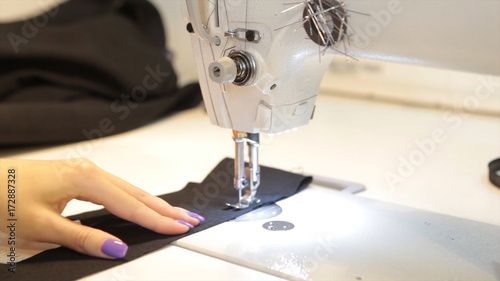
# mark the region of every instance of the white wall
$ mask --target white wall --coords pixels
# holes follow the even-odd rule
[[[0,0],[0,23],[5,22],[16,21],[20,19],[28,18],[41,12],[46,11],[58,4],[68,0]]]

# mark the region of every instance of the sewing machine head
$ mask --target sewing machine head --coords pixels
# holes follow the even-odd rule
[[[255,195],[259,182],[258,155],[259,133],[279,133],[307,124],[314,114],[316,96],[323,76],[335,52],[340,52],[346,47],[341,43],[347,31],[346,10],[343,3],[335,0],[306,0],[292,3],[287,0],[222,0],[208,1],[186,0],[188,20],[188,29],[192,34],[192,43],[205,105],[211,122],[221,127],[233,129],[236,144],[235,167],[235,187],[240,193],[239,203],[230,205],[237,208],[244,208],[258,200]],[[249,145],[249,165],[245,170],[244,157],[244,143]],[[248,187],[247,193],[242,197],[241,191]]]
[[[334,51],[326,46],[334,47],[343,37],[347,29],[343,4],[332,0],[295,2],[290,5],[290,1],[246,0],[208,1],[187,0],[190,27],[196,36],[192,36],[192,43],[205,103],[211,123],[241,132],[256,133],[278,133],[307,124],[312,117],[316,97],[322,77],[332,58]]]

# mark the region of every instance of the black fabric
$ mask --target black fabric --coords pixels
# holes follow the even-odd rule
[[[237,210],[226,207],[225,202],[236,202],[237,194],[233,186],[234,160],[226,158],[207,176],[201,184],[190,183],[183,189],[177,192],[160,196],[174,206],[178,206],[203,215],[207,220],[183,235],[161,235],[117,217],[104,210],[95,211],[71,217],[72,221],[78,219],[84,224],[101,229],[119,237],[130,246],[125,259],[115,260],[109,260],[90,257],[65,248],[60,248],[44,252],[16,265],[16,274],[8,272],[8,265],[0,265],[0,280],[73,280],[125,263],[164,246],[173,241],[188,235],[201,231],[249,212],[261,206],[269,204],[292,195],[308,186],[313,178],[267,167],[261,167],[262,182],[258,192],[258,197],[262,200],[260,204],[241,210]]]
[[[202,100],[199,87],[191,85],[183,90],[177,87],[177,77],[165,49],[166,37],[161,17],[155,7],[146,0],[71,0],[51,10],[24,21],[0,24],[0,116],[0,146],[12,146],[57,143],[92,139],[124,132],[146,124],[173,111],[197,104]]]

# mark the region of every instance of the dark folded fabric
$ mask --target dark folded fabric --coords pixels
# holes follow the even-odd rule
[[[162,20],[156,8],[146,0],[71,0],[51,10],[24,21],[0,24],[0,117],[0,146],[12,146],[56,143],[94,139],[127,131],[146,124],[174,111],[198,104],[201,100],[201,91],[196,85],[181,89],[177,86],[177,77],[165,48],[166,38]]]
[[[166,245],[173,241],[230,220],[260,207],[290,196],[300,191],[309,185],[312,178],[268,167],[261,167],[262,182],[258,192],[261,203],[246,209],[237,210],[226,207],[225,202],[237,202],[237,193],[233,187],[234,161],[228,158],[220,162],[217,166],[204,180],[201,184],[190,183],[183,189],[177,192],[160,196],[171,204],[199,213],[207,220],[185,234],[179,235],[161,235],[137,225],[114,216],[104,209],[69,217],[73,220],[81,220],[82,224],[101,229],[119,237],[130,246],[125,259],[115,260],[109,260],[91,257],[78,253],[66,248],[60,248],[44,252],[18,264],[16,268],[16,273],[9,273],[7,265],[0,265],[0,280],[73,280],[125,263]]]

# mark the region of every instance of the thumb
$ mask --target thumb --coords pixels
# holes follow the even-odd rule
[[[103,231],[79,224],[61,216],[57,216],[54,229],[56,230],[53,238],[53,242],[87,255],[110,259],[117,258],[122,258],[127,254],[128,246],[120,239]]]

